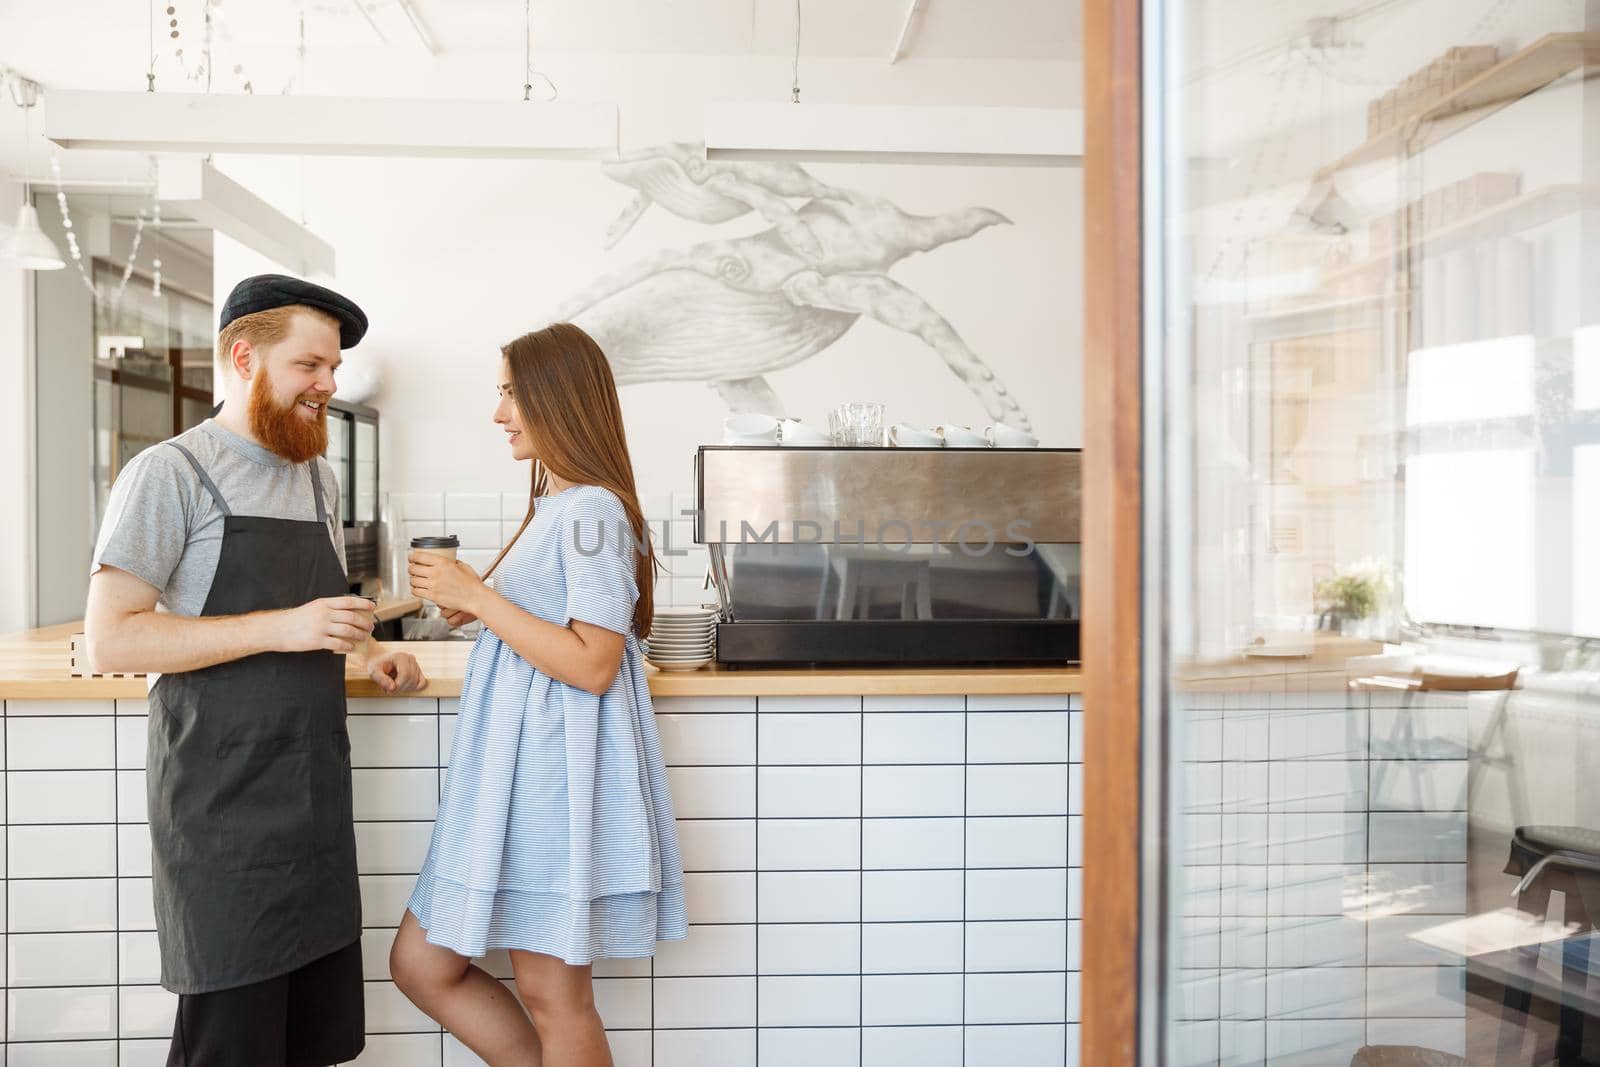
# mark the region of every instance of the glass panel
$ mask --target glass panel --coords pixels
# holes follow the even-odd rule
[[[359,419],[355,424],[355,521],[359,523],[377,522],[378,492],[378,465],[377,440],[378,432],[376,424]]]
[[[1163,701],[1146,709],[1167,834],[1157,843],[1165,929],[1155,929],[1164,999],[1150,1062],[1177,1064],[1437,1065],[1600,1061],[1600,662],[1600,101],[1600,5],[1573,0],[1429,0],[1190,3],[1145,0],[1154,60],[1146,66],[1149,342],[1152,478],[1145,511],[1166,618],[1149,621],[1145,668],[1164,685]]]

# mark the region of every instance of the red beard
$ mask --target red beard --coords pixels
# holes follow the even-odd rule
[[[314,421],[308,421],[298,413],[300,397],[285,405],[278,404],[273,397],[268,375],[264,369],[254,377],[247,410],[252,434],[267,449],[293,463],[303,463],[323,454],[327,447],[326,406],[322,407]]]

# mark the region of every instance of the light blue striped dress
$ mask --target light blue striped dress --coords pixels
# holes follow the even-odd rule
[[[575,618],[627,634],[618,676],[603,698],[540,673],[486,627],[477,639],[466,668],[452,751],[428,854],[408,906],[432,942],[473,958],[497,948],[528,949],[581,965],[600,958],[652,957],[657,941],[686,938],[687,922],[675,821],[639,644],[630,624],[636,602],[635,553],[623,507],[616,495],[600,486],[576,485],[539,499],[533,521],[496,571],[496,589],[520,608],[560,626]]]

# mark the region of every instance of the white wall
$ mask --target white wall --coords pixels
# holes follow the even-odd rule
[[[548,322],[551,309],[590,280],[654,252],[766,230],[766,222],[747,216],[712,227],[681,219],[654,205],[612,251],[602,248],[606,229],[635,195],[589,162],[314,159],[306,161],[253,157],[220,162],[336,245],[339,288],[363,305],[373,323],[368,338],[348,359],[380,362],[384,386],[374,402],[385,412],[384,481],[391,491],[514,491],[525,488],[525,470],[508,461],[502,436],[489,420],[500,344]],[[824,182],[891,200],[907,212],[934,215],[975,204],[998,210],[1013,222],[898,262],[888,274],[929,301],[1023,403],[1045,446],[1080,444],[1081,173],[1055,168],[828,165],[807,168]],[[891,421],[985,423],[991,420],[978,401],[922,340],[864,319],[820,354],[768,377],[788,413],[824,425],[827,409],[846,399],[882,399]],[[700,108],[705,99],[786,99],[790,65],[781,58],[567,57],[554,73],[565,98],[610,98],[621,105],[624,150],[700,137]],[[1071,105],[1079,99],[1079,67],[1068,63],[807,61],[800,68],[807,99]],[[628,385],[621,397],[642,495],[688,489],[694,445],[719,438],[725,403],[702,381]],[[497,96],[509,89],[504,71],[476,72],[447,56],[433,72],[419,70],[418,96],[430,92],[429,74]],[[262,267],[219,240],[216,257],[218,300],[237,278]],[[360,91],[326,71],[312,81],[312,92]]]
[[[30,369],[32,345],[29,278],[25,272],[0,262],[0,458],[0,581],[0,633],[27,628],[32,622],[30,542],[33,517],[31,481],[32,391]],[[0,236],[7,234],[22,202],[22,188],[17,182],[0,182]]]

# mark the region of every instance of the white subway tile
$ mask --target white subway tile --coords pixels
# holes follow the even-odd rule
[[[7,992],[8,1009],[6,1015],[8,1041],[54,1041],[116,1038],[116,990],[113,986],[26,989],[12,989]],[[26,1059],[13,1053],[10,1060]]]
[[[445,516],[445,507],[444,494],[440,492],[414,492],[391,493],[391,501],[398,513],[398,517],[406,521],[424,519],[443,520]]]
[[[1067,870],[1065,879],[1066,891],[1066,919],[1082,919],[1083,883],[1083,872],[1080,868]],[[1029,918],[1036,917],[1049,918],[1058,916],[993,916],[999,918]],[[972,880],[969,875],[968,890],[970,895],[973,887]],[[973,917],[969,906],[969,917]]]
[[[969,715],[967,731],[967,756],[970,763],[1012,763],[1067,762],[1069,753],[1068,732],[1068,713],[1063,710],[1050,712],[1003,712]]]
[[[862,866],[867,869],[958,868],[963,866],[963,821],[955,818],[866,819],[862,824]]]
[[[967,710],[973,712],[1010,711],[1066,711],[1073,706],[1071,694],[968,694],[967,699]]]
[[[812,695],[788,695],[768,696],[764,695],[757,698],[760,713],[764,715],[770,713],[810,713],[829,712],[860,713],[862,697],[845,695],[820,696]]]
[[[1268,817],[1269,862],[1273,864],[1330,864],[1363,862],[1368,856],[1368,822],[1365,813],[1306,813],[1302,814],[1273,814]]]
[[[107,985],[117,982],[117,961],[116,936],[108,932],[98,933],[13,934],[5,939],[7,958],[7,987]]]
[[[654,1035],[655,1067],[756,1067],[756,1031],[752,1029],[705,1029],[701,1030],[658,1030]],[[751,1011],[753,1017],[754,980],[749,978]],[[657,1008],[659,1017],[660,1001],[658,992]]]
[[[109,771],[12,771],[5,776],[7,821],[13,825],[38,824],[104,823],[115,821],[115,775]]]
[[[655,718],[666,764],[676,766],[713,765],[753,765],[756,761],[756,717],[753,713],[719,715],[663,713],[657,711]]]
[[[944,871],[870,871],[862,873],[862,921],[931,921],[958,920],[963,918],[963,872],[958,870]]]
[[[1375,862],[1464,862],[1466,858],[1467,816],[1465,811],[1445,813],[1399,813],[1374,811],[1369,815],[1370,859]]]
[[[856,1026],[860,1024],[861,978],[853,976],[764,976],[759,979],[758,1013],[760,1026]]]
[[[861,718],[859,714],[819,713],[792,713],[772,714],[764,711],[759,716],[759,762],[764,765],[803,764],[859,764],[861,750]]]
[[[1405,1045],[1448,1053],[1452,1055],[1464,1057],[1466,1052],[1466,1023],[1461,1018],[1423,1018],[1391,1019],[1369,1018],[1367,1022],[1367,1041],[1372,1044]]]
[[[1370,765],[1372,809],[1376,811],[1465,811],[1467,807],[1468,764],[1466,760],[1373,760]]]
[[[1066,966],[1069,971],[1081,971],[1082,948],[1083,937],[1081,920],[1069,920],[1067,924],[1067,955]]]
[[[649,978],[597,978],[592,981],[597,1009],[606,1026],[616,1030],[649,1029],[652,1024],[651,982]]]
[[[858,870],[861,864],[861,822],[849,819],[761,819],[757,831],[757,853],[760,870]]]
[[[1066,1027],[1059,1024],[1020,1026],[1003,1025],[991,1026],[966,1026],[964,1034],[967,1065],[1004,1065],[1008,1067],[1058,1067],[1066,1061]]]
[[[773,922],[857,922],[861,915],[861,875],[856,872],[759,873],[759,922]]]
[[[1077,904],[1081,902],[1081,871],[1068,872],[1059,870],[999,870],[966,872],[966,917],[969,921],[995,919],[1005,920],[1078,918]],[[1069,896],[1074,903],[1072,912],[1067,914],[1069,881],[1078,889]]]
[[[1367,943],[1367,963],[1372,966],[1428,965],[1461,965],[1463,956],[1435,946],[1425,939],[1430,930],[1459,920],[1454,917],[1401,914],[1372,916],[1366,923]]]
[[[1275,812],[1294,813],[1321,812],[1364,812],[1367,808],[1366,761],[1336,760],[1282,760],[1265,765],[1269,770],[1270,809]]]
[[[1231,914],[1219,919],[1219,966],[1226,968],[1245,968],[1264,969],[1267,964],[1267,944],[1268,920],[1260,916],[1240,916]],[[1285,922],[1290,920],[1278,918],[1277,922]]]
[[[1076,764],[1084,763],[1085,742],[1084,735],[1084,711],[1074,710],[1068,714],[1069,724],[1069,761]]]
[[[756,865],[756,821],[752,819],[680,820],[677,824],[678,840],[682,864],[685,871],[753,871]]]
[[[664,1029],[687,1028],[744,1027],[753,1026],[756,1020],[756,979],[752,977],[685,977],[681,978],[658,978],[654,981],[655,1025]]]
[[[125,931],[154,931],[155,927],[152,879],[148,878],[119,878],[116,886],[119,929]]]
[[[1068,865],[1068,819],[1060,816],[998,817],[970,818],[965,820],[966,840],[966,866],[973,868],[1012,867],[1060,867]]]
[[[762,767],[758,769],[759,784],[756,798],[759,818],[858,817],[861,813],[861,768],[857,766],[838,767]]]
[[[1266,1022],[1262,1020],[1239,1021],[1235,1020],[1223,1020],[1219,1024],[1218,1058],[1223,1067],[1241,1067],[1264,1064],[1266,1054]]]
[[[368,1034],[364,1050],[352,1063],[352,1067],[442,1067],[442,1050],[439,1038],[430,1034]]]
[[[115,931],[117,919],[115,882],[109,879],[21,880],[15,874],[6,887],[9,893],[8,929],[12,933],[39,932]]]
[[[351,745],[351,763],[354,768],[419,767],[434,768],[438,767],[438,720],[435,714],[352,715],[347,721]]]
[[[1019,972],[1026,971],[1065,971],[1068,967],[1067,955],[1068,925],[1065,921],[1036,921],[1032,922],[1005,922],[971,923],[966,925],[965,970],[974,973],[997,971]]]
[[[118,968],[119,980],[124,984],[158,984],[160,979],[160,962],[158,936],[154,931],[139,931],[118,933]]]
[[[787,924],[765,923],[759,927],[759,965],[761,974],[797,975],[857,973],[861,969],[862,927],[857,924]]]
[[[1230,759],[1220,763],[1221,775],[1221,789],[1220,810],[1225,813],[1257,814],[1269,811],[1271,796],[1271,769],[1276,763],[1239,761]]]
[[[869,766],[862,769],[863,814],[868,817],[905,816],[958,816],[964,814],[962,793],[965,770],[962,766],[933,766],[901,767]]]
[[[965,715],[960,712],[921,712],[899,711],[865,715],[864,723],[863,762],[870,764],[960,764],[964,759]]]
[[[447,492],[444,495],[444,518],[453,523],[474,520],[493,520],[497,522],[501,516],[501,494],[490,493]]]
[[[446,520],[447,533],[457,536],[462,550],[497,551],[503,544],[501,524],[498,520],[486,521],[458,521],[452,518]]]
[[[400,820],[423,821],[433,819],[437,808],[438,772],[436,768],[420,769],[385,768],[381,769],[360,769],[352,771],[354,815],[355,820]]]
[[[1081,765],[1074,765],[1069,767],[1068,771],[1069,781],[1069,814],[1079,815],[1084,813],[1084,778]]]
[[[108,826],[8,827],[8,878],[32,878],[104,877],[115,875],[115,828]]]
[[[447,532],[445,522],[441,519],[434,520],[411,520],[401,523],[403,536],[408,543],[419,537],[432,536],[442,536]]]
[[[949,712],[960,713],[965,710],[966,700],[963,695],[865,695],[863,699],[863,710],[867,712]]]
[[[389,953],[395,939],[395,931],[387,929],[364,929],[360,940],[364,980],[392,980],[389,964]]]
[[[1456,966],[1401,967],[1372,967],[1367,971],[1366,998],[1366,1013],[1372,1017],[1431,1017],[1460,1018],[1464,1016],[1464,968]]]
[[[117,821],[144,823],[148,821],[148,781],[144,770],[115,772],[116,795],[115,802],[115,817]],[[123,862],[119,852],[119,865]],[[127,872],[119,870],[118,874]]]
[[[952,1025],[933,1027],[868,1027],[861,1032],[863,1067],[903,1067],[914,1064],[918,1067],[963,1067],[962,1027]]]
[[[1369,908],[1372,914],[1414,913],[1440,915],[1460,915],[1466,911],[1466,867],[1464,863],[1393,863],[1373,862],[1369,870],[1370,892]]]
[[[125,1039],[118,1043],[118,1067],[165,1067],[169,1050],[171,1034],[158,1038]],[[403,1064],[399,1067],[409,1067]]]
[[[1222,731],[1222,747],[1228,758],[1240,761],[1257,761],[1267,759],[1272,756],[1271,743],[1271,731],[1272,719],[1266,711],[1259,707],[1242,707],[1230,706],[1224,709]],[[1240,694],[1228,694],[1230,703],[1240,700]]]
[[[440,713],[442,708],[449,714],[455,714],[459,704],[459,698],[440,699],[431,697],[384,697],[351,698],[347,702],[348,716],[387,715],[397,715],[406,716],[417,715],[430,717]]]
[[[727,923],[752,923],[756,921],[757,909],[757,887],[754,873],[685,873],[684,879],[688,921],[692,924]]]
[[[682,767],[668,769],[669,786],[675,813],[679,818],[753,818],[756,814],[756,770],[751,767]]]
[[[431,838],[432,823],[420,822],[375,823],[358,823],[355,827],[357,847],[358,869],[361,874],[405,874],[414,875],[419,872]]]
[[[109,703],[104,717],[8,718],[6,725],[6,768],[8,772],[32,770],[110,770],[115,764],[115,731]]]
[[[416,881],[413,875],[361,875],[359,880],[364,926],[393,929],[398,927]]]
[[[618,959],[599,959],[594,962],[593,972],[594,978],[642,978],[647,979],[651,977],[652,960],[648,958],[622,958]],[[507,967],[506,978],[514,977],[514,973],[510,968],[509,954],[507,957]],[[662,944],[675,944],[678,942],[663,942]]]
[[[125,986],[120,989],[120,1036],[127,1038],[170,1038],[173,1032],[178,1000],[177,996],[160,987],[148,986]]]
[[[813,1067],[818,1064],[826,1064],[830,1067],[859,1067],[860,1036],[855,1029],[835,1027],[821,1028],[780,1027],[759,1030],[759,1060],[762,1067]]]
[[[1267,966],[1275,968],[1338,966],[1362,966],[1365,962],[1365,924],[1361,919],[1342,916],[1298,916],[1294,917],[1275,917],[1267,920]]]
[[[1181,809],[1193,813],[1220,813],[1223,809],[1223,767],[1221,763],[1185,763],[1177,765],[1175,772],[1177,779],[1176,787],[1181,796]]]
[[[1371,710],[1372,754],[1375,758],[1394,759],[1408,758],[1464,760],[1469,756],[1468,714],[1465,708],[1436,708],[1428,707],[1394,708],[1375,707]]]
[[[1316,1067],[1320,1065],[1348,1063],[1364,1042],[1365,1023],[1359,1019],[1318,1019],[1296,1020],[1269,1019],[1266,1023],[1266,1046],[1267,1062],[1275,1067]]]
[[[1368,742],[1368,718],[1364,709],[1338,709],[1273,710],[1262,721],[1270,721],[1269,757],[1274,760],[1330,759],[1339,760],[1358,760],[1366,758]]]
[[[453,745],[454,732],[459,718],[458,714],[441,714],[438,719],[439,738],[438,742],[439,750],[439,766],[447,768],[449,764]],[[441,776],[441,790],[443,780]]]
[[[691,926],[686,940],[659,943],[654,960],[655,977],[738,975],[754,975],[756,967],[756,927],[752,925],[731,925],[727,926]]]
[[[373,982],[365,983],[366,1024],[369,1031],[397,1033],[439,1033],[439,1026],[406,998],[392,982]]]
[[[138,716],[136,717],[119,717],[114,721],[116,766],[120,769],[144,769],[146,765],[148,730],[148,716]]]
[[[115,705],[123,702],[129,705],[128,714],[146,714],[146,703],[145,699],[132,699],[125,701],[90,700],[20,699],[5,700],[5,713],[7,718],[88,716],[107,716],[124,713]]]
[[[933,1025],[958,1023],[962,1021],[963,1007],[962,975],[958,974],[916,974],[912,975],[872,975],[862,978],[862,1022],[867,1025]]]
[[[1032,815],[1065,814],[1068,808],[1067,791],[1067,768],[1063,765],[1046,765],[1033,766],[999,765],[967,767],[967,814],[971,816],[994,815]]]
[[[1268,869],[1268,915],[1339,915],[1347,913],[1359,914],[1366,896],[1366,868],[1358,864],[1294,864],[1274,866]]]
[[[1358,1018],[1363,1017],[1367,969],[1358,967],[1323,967],[1268,971],[1266,979],[1266,1010],[1270,1020],[1298,1017],[1312,1019]]]
[[[519,523],[529,510],[530,496],[529,492],[505,493],[500,494],[501,502],[500,516],[504,520],[515,520]]]
[[[1208,968],[1214,969],[1220,966],[1220,930],[1223,920],[1217,916],[1207,915],[1184,915],[1177,922],[1176,966],[1189,969]]]
[[[883,974],[908,973],[957,973],[961,971],[963,958],[962,922],[916,922],[868,923],[862,929],[862,953],[861,968],[864,973]]]

